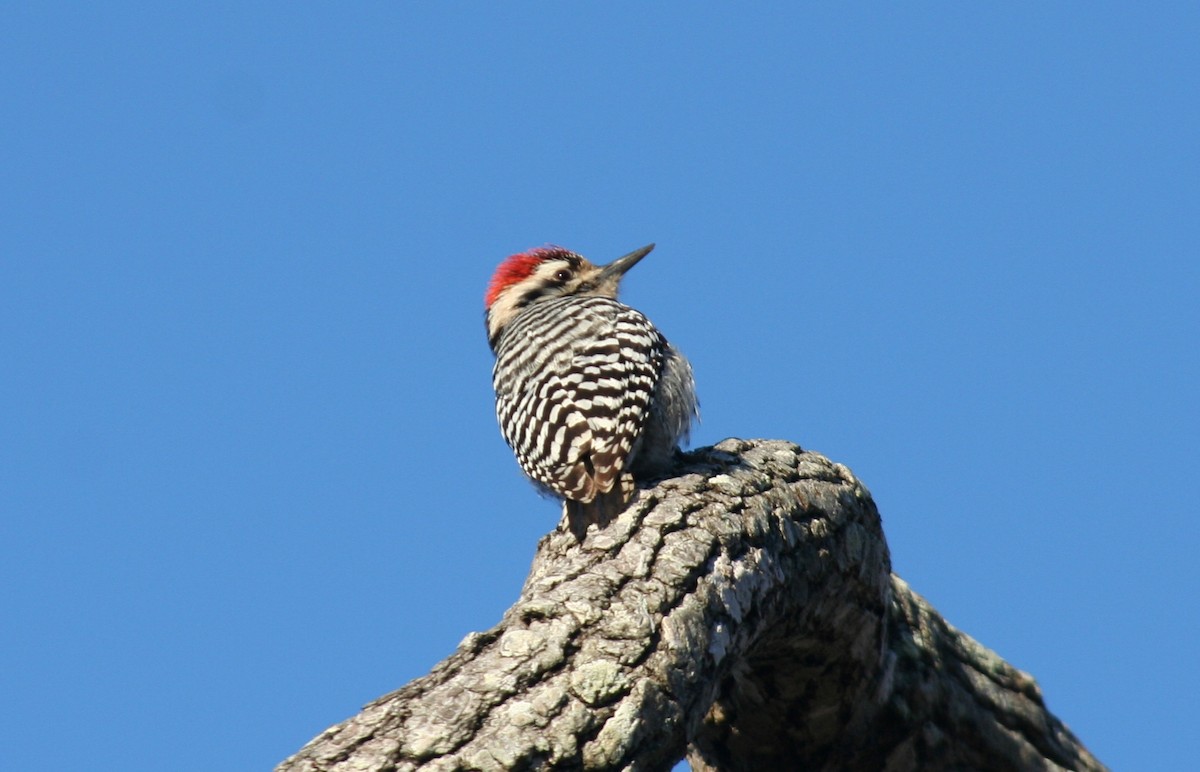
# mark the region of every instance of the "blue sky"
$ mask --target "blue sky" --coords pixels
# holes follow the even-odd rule
[[[0,585],[0,741],[11,769],[67,769],[86,756],[125,770],[264,770],[364,703],[424,673],[470,631],[489,628],[516,596],[538,540],[559,514],[525,482],[495,426],[481,299],[493,266],[507,254],[553,241],[603,262],[653,240],[659,247],[627,277],[624,299],[647,313],[693,361],[704,412],[694,445],[734,436],[788,439],[849,465],[872,491],[882,512],[896,570],[956,625],[1039,679],[1051,709],[1114,769],[1190,769],[1200,683],[1196,505],[1200,182],[1200,12],[1188,4],[963,4],[728,7],[711,4],[364,4],[107,4],[101,9],[47,3],[0,10]]]

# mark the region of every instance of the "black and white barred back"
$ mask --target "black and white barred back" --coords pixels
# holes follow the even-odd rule
[[[636,450],[640,436],[650,422],[650,404],[663,371],[669,345],[643,314],[608,297],[566,296],[528,306],[512,321],[499,340],[493,374],[498,420],[503,434],[526,474],[549,492],[569,500],[586,503],[613,489]]]

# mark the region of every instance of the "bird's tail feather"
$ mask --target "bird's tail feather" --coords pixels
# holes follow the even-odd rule
[[[597,494],[591,502],[564,500],[564,512],[569,529],[580,543],[584,540],[589,525],[595,524],[601,529],[605,527],[624,511],[632,500],[636,489],[632,476],[626,473],[622,475],[609,491]]]

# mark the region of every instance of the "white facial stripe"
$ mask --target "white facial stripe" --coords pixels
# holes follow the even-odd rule
[[[572,266],[568,261],[559,259],[544,262],[538,266],[534,273],[535,276],[544,281],[552,281],[555,274],[559,271],[565,269],[571,270]]]

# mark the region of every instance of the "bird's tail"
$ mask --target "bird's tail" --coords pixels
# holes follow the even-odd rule
[[[589,525],[595,524],[601,529],[605,527],[624,511],[632,500],[636,489],[633,477],[627,473],[623,473],[609,491],[597,494],[590,502],[581,502],[568,499],[564,501],[564,512],[569,529],[580,543],[584,540]]]

